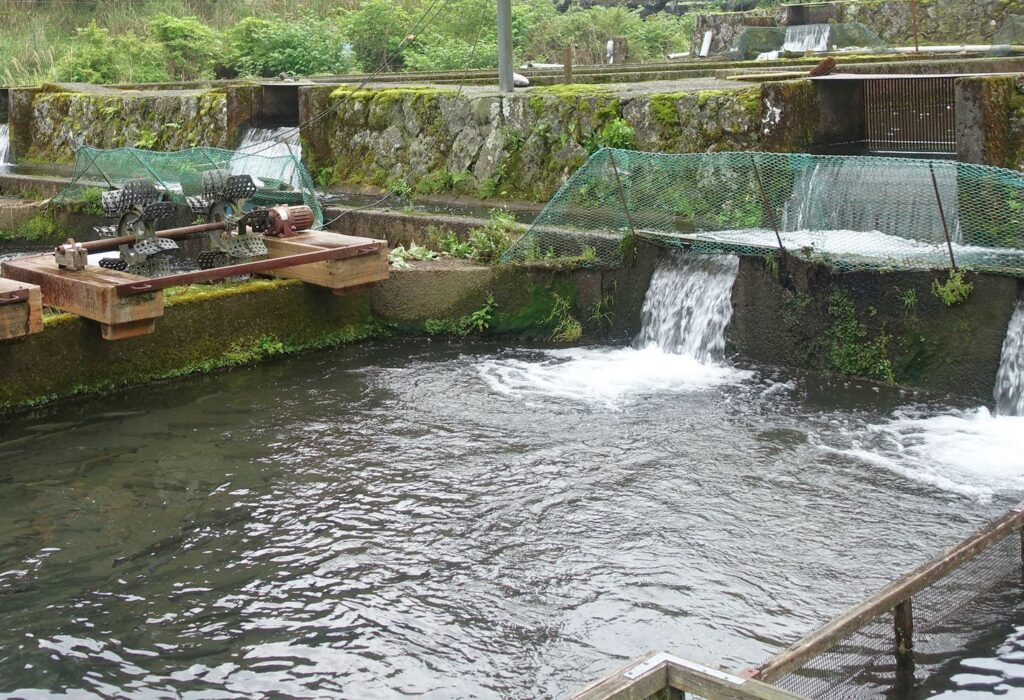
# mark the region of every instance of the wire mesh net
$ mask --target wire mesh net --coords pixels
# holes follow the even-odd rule
[[[730,253],[765,256],[784,253],[844,270],[898,270],[959,268],[1012,275],[1024,275],[1024,174],[1010,170],[940,160],[747,152],[660,154],[602,148],[566,182],[504,259],[509,262],[572,258],[583,264],[617,266],[634,242],[634,236],[703,253]]]
[[[1021,544],[1019,535],[1015,533],[986,549],[983,553],[917,594],[913,598],[914,636],[912,665],[899,660],[895,653],[893,614],[889,613],[876,618],[794,672],[774,682],[776,686],[812,699],[838,699],[924,696],[928,685],[941,685],[934,680],[943,675],[947,684],[950,671],[976,640],[1008,625],[1024,611],[1024,592],[1021,587]]]
[[[132,148],[100,149],[81,147],[76,152],[74,172],[70,184],[52,200],[60,205],[87,202],[97,189],[106,190],[118,188],[127,180],[150,179],[165,195],[168,201],[184,206],[188,197],[200,195],[204,193],[204,173],[218,171],[233,175],[251,175],[257,187],[255,194],[247,199],[247,206],[258,207],[305,204],[314,210],[316,228],[323,223],[322,209],[316,196],[313,180],[296,155],[256,155],[240,151],[203,147],[174,152],[159,152]]]

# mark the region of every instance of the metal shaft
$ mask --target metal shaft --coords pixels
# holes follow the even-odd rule
[[[499,90],[504,93],[511,93],[514,89],[512,43],[512,29],[511,0],[497,0],[497,25],[499,60]]]
[[[178,239],[217,230],[223,230],[229,227],[229,223],[221,221],[207,223],[184,227],[157,231],[157,235],[162,238]],[[89,253],[103,252],[115,250],[121,245],[130,244],[136,242],[136,236],[129,235],[119,237],[90,241],[81,243],[82,247]]]

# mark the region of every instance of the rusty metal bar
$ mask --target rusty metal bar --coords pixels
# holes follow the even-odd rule
[[[764,210],[775,233],[779,249],[781,253],[784,262],[787,254],[781,239],[780,231],[774,210],[767,196],[760,171],[757,165],[755,157],[751,155],[753,169],[759,189]]]
[[[24,303],[28,301],[29,297],[29,289],[17,289],[1,294],[0,295],[0,306],[18,303]]]
[[[609,154],[619,196],[628,224],[631,236],[635,239],[636,233],[631,211],[626,199],[616,162],[614,152]]]
[[[225,266],[204,270],[182,273],[115,285],[114,288],[118,296],[122,297],[150,293],[172,287],[217,280],[240,275],[269,271],[330,260],[337,260],[375,253],[380,249],[381,243],[376,242],[371,244],[364,244],[324,249],[318,251]]]
[[[225,230],[231,226],[228,222],[222,221],[218,222],[211,222],[184,227],[157,231],[156,236],[172,239],[179,239],[216,230]],[[116,250],[119,246],[136,242],[136,236],[129,235],[119,237],[83,242],[79,244],[89,253],[103,252]]]
[[[934,170],[933,164],[929,162],[929,169],[938,208],[946,242],[952,270],[957,270],[957,266],[955,260],[950,237],[949,230]]]

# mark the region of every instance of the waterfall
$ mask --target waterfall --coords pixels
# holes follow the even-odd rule
[[[241,143],[231,161],[231,173],[236,174],[248,174],[259,180],[271,179],[281,181],[295,189],[301,188],[295,163],[276,159],[285,156],[293,156],[296,161],[301,161],[301,148],[298,129],[293,126],[265,129],[250,128],[244,132]]]
[[[880,168],[876,159],[854,162],[836,159],[820,161],[802,171],[794,182],[792,194],[784,209],[782,225],[785,231],[808,231],[845,230],[865,232],[874,231],[902,237],[913,231],[916,240],[927,243],[944,243],[945,236],[930,173],[914,162],[902,163],[891,159],[886,167]],[[955,244],[963,242],[959,225],[958,193],[956,164],[936,162],[933,167],[945,215],[950,227],[950,237]]]
[[[651,279],[642,310],[642,328],[634,342],[634,348],[641,349],[655,347],[667,353],[689,356],[703,363],[720,361],[724,358],[726,330],[732,317],[732,288],[739,269],[739,257],[722,255],[699,255],[675,253],[672,258],[658,267]]]
[[[798,53],[828,51],[831,33],[831,24],[817,24],[787,26],[782,51]]]
[[[5,123],[0,123],[0,165],[11,163],[10,156],[9,124]]]
[[[994,396],[997,415],[1024,416],[1024,301],[1019,301],[1009,323],[1002,348],[1002,353],[994,390]]]

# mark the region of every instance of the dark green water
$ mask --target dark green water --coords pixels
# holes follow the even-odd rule
[[[553,351],[429,343],[417,345],[370,345],[289,359],[247,370],[134,390],[6,420],[0,433],[0,695],[138,697],[555,697],[564,695],[651,648],[736,669],[756,663],[1005,509],[1021,491],[1020,477],[947,455],[942,436],[994,450],[1020,425],[896,392],[698,363],[685,357],[610,348]]]

